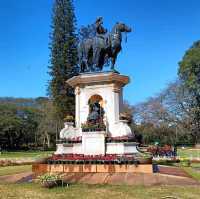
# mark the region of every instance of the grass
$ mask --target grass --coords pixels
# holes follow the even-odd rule
[[[127,186],[123,185],[119,186],[105,185],[88,185],[78,184],[63,188],[61,187],[50,189],[46,189],[37,184],[31,183],[26,183],[22,184],[0,184],[0,199],[5,199],[14,198],[21,199],[25,198],[38,199],[48,199],[50,198],[63,199],[67,198],[72,199],[105,199],[115,198],[116,199],[160,199],[167,196],[173,196],[177,198],[186,199],[199,199],[200,191],[199,187],[195,186],[191,187],[183,186],[185,187],[175,186],[154,186],[150,187],[138,186]]]
[[[12,166],[0,167],[0,176],[6,175],[10,175],[14,174],[19,173],[30,171],[31,171],[32,165],[21,165],[19,166]]]
[[[177,154],[182,158],[189,158],[194,157],[192,158],[199,157],[200,159],[200,149],[189,148],[181,149],[183,148],[178,148]]]
[[[70,188],[64,187],[65,188],[60,187],[51,189],[47,189],[43,188],[38,184],[33,183],[13,184],[6,184],[0,181],[0,199],[8,199],[12,198],[21,199],[27,198],[34,199],[49,199],[47,198],[63,199],[67,198],[72,199],[77,199],[75,198],[84,199],[108,199],[112,198],[119,199],[123,198],[126,199],[161,199],[167,196],[173,196],[179,199],[199,199],[200,192],[200,188],[197,186],[151,186],[147,187],[141,186],[130,186],[122,185],[118,186],[106,185],[97,185],[75,184],[68,187]],[[53,152],[4,152],[0,157],[1,158],[31,158],[46,157]],[[16,166],[0,167],[0,176],[6,175],[10,175],[22,172],[31,171],[31,165],[24,165],[22,166]],[[200,164],[191,164],[191,167],[183,167],[184,170],[195,179],[200,181],[200,173],[194,169],[200,167]],[[195,151],[187,149],[179,149],[178,153],[179,153],[181,157],[190,157],[191,154],[197,156],[200,150]]]
[[[31,150],[31,152],[27,151],[21,151],[19,152],[2,152],[0,155],[0,159],[3,158],[41,158],[46,157],[54,152],[52,151],[36,151],[32,152]]]
[[[200,182],[200,171],[197,172],[195,169],[196,168],[190,167],[183,167],[184,170],[193,178]]]

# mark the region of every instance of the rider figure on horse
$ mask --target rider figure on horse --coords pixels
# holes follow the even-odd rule
[[[106,30],[103,26],[103,19],[102,17],[98,17],[95,22],[92,26],[95,26],[95,36],[80,41],[78,48],[79,65],[82,73],[83,72],[98,71],[102,71],[102,70],[105,65],[109,65],[109,61],[111,61],[111,70],[114,70],[114,66],[116,61],[117,56],[121,49],[122,35],[123,32],[131,32],[131,28],[127,26],[123,23],[116,23],[112,29],[111,33],[107,33],[107,28]],[[93,30],[89,30],[93,32],[94,34]]]
[[[103,27],[103,16],[102,18],[101,16],[97,18],[95,22],[96,33],[95,44],[99,44],[95,46],[96,52],[95,50],[94,57],[95,63],[99,62],[100,61],[96,59],[99,58],[99,53],[98,49],[101,49],[107,47],[109,44],[108,37],[106,33],[107,33],[107,29]],[[105,55],[105,60],[107,60],[107,55]]]
[[[103,26],[103,17],[98,17],[95,22],[96,32],[96,36],[104,39],[104,36],[107,32],[107,28],[106,30]]]

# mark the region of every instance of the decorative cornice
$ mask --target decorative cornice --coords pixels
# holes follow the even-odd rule
[[[75,76],[68,80],[67,81],[68,84],[73,87],[80,86],[97,84],[110,84],[112,83],[117,84],[122,86],[122,87],[129,83],[129,77],[127,76],[118,74],[113,72],[105,73],[106,72],[102,73],[80,74],[79,76]]]

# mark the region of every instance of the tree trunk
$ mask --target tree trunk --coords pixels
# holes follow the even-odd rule
[[[50,148],[50,136],[46,131],[45,133],[47,141],[47,147]]]

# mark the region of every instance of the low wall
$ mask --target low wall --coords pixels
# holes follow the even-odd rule
[[[36,176],[47,172],[54,173],[153,173],[152,164],[140,164],[136,166],[137,165],[124,164],[120,165],[114,164],[69,164],[44,164],[35,163],[32,167],[32,171],[34,172]]]

